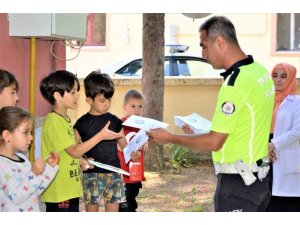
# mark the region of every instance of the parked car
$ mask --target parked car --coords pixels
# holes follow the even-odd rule
[[[194,55],[186,53],[188,46],[182,45],[168,45],[169,53],[165,54],[165,76],[187,76],[196,77],[211,78],[215,77],[220,78],[221,70],[214,70],[207,60],[201,57]],[[103,72],[113,76],[115,75],[126,76],[141,76],[143,72],[143,66],[141,57],[131,57],[119,61],[113,64],[103,68],[100,70]]]

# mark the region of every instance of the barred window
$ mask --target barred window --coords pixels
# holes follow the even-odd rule
[[[86,40],[83,44],[83,46],[106,46],[106,14],[104,13],[91,13],[88,15],[87,28],[87,35]],[[75,44],[80,45],[79,41]]]
[[[276,50],[277,52],[284,51],[294,51],[299,52],[300,50],[300,14],[294,13],[288,14],[290,13],[279,13],[277,15],[276,42]]]

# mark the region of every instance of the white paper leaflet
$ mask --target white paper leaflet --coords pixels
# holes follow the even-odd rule
[[[127,172],[119,168],[109,165],[105,164],[92,160],[88,160],[89,162],[97,167],[108,170],[118,173],[129,176],[130,174]]]
[[[156,120],[149,118],[133,115],[132,114],[124,123],[123,121],[123,126],[127,126],[137,128],[148,131],[148,130],[156,128],[165,128],[170,125],[169,124]]]
[[[175,119],[175,125],[181,127],[186,124],[190,126],[194,131],[196,133],[207,133],[210,131],[211,127],[211,122],[205,118],[201,116],[196,113],[192,113],[192,114],[185,116],[175,116],[174,121]]]
[[[129,142],[127,146],[123,149],[124,159],[125,157],[125,162],[127,163],[129,162],[131,153],[136,151],[140,149],[148,140],[149,138],[146,134],[145,130],[140,130]]]

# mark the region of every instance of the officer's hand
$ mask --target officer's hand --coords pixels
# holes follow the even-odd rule
[[[152,129],[146,132],[150,139],[155,141],[156,143],[160,144],[164,144],[169,143],[172,137],[172,134],[168,131],[166,129],[160,128],[155,128],[157,129]]]
[[[187,125],[183,125],[182,127],[182,131],[183,129],[184,133],[189,134],[194,134],[195,133],[193,129],[190,127],[192,126],[190,126],[186,124]]]

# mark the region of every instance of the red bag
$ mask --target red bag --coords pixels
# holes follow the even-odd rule
[[[129,171],[130,175],[129,180],[132,181],[142,181],[142,175],[143,177],[142,170],[143,172],[142,164],[139,162],[130,162],[129,165]]]

